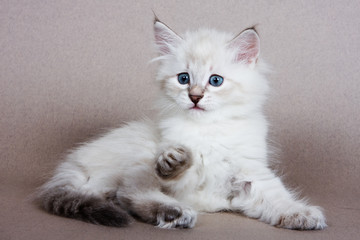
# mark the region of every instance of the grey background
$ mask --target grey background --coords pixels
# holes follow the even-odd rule
[[[0,231],[6,239],[38,238],[54,232],[54,226],[73,227],[68,236],[74,239],[82,232],[94,232],[90,238],[101,234],[96,226],[57,218],[40,211],[25,199],[45,180],[69,148],[125,121],[134,120],[144,115],[152,116],[151,101],[156,93],[154,79],[157,65],[148,63],[156,55],[152,47],[153,9],[158,17],[178,33],[203,27],[211,27],[236,33],[256,24],[261,38],[261,55],[271,66],[273,70],[269,77],[272,90],[265,110],[271,123],[269,141],[275,149],[274,157],[282,162],[280,168],[285,174],[284,179],[289,186],[297,187],[315,203],[325,207],[332,228],[315,234],[318,239],[328,239],[335,236],[357,237],[360,212],[359,162],[360,152],[359,104],[360,2],[356,0],[340,1],[222,1],[218,0],[184,1],[114,1],[35,1],[10,1],[0,0],[0,176],[1,204]],[[245,227],[240,236],[262,236],[258,229],[265,229],[275,235],[264,235],[270,238],[288,237],[289,231],[275,229],[242,217],[226,214],[200,217],[198,225],[189,236],[199,238],[216,236],[212,233],[214,222],[223,226],[216,230],[218,235],[224,232],[229,238],[238,236],[236,221],[240,221]],[[131,236],[137,231],[160,233],[154,228],[137,223],[128,229],[112,229],[106,232],[126,231]],[[56,236],[61,239],[67,231],[59,231]],[[15,227],[19,220],[25,228],[21,229]],[[174,235],[181,237],[189,234],[180,232]],[[297,233],[292,238],[303,237]]]

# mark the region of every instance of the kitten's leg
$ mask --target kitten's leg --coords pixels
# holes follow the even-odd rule
[[[136,193],[130,194],[126,193],[118,192],[118,197],[120,204],[123,208],[128,209],[131,214],[135,217],[142,221],[155,225],[162,228],[192,228],[195,224],[197,216],[196,212],[190,208],[183,205],[174,199],[168,196],[157,190],[150,190],[146,191],[140,191]]]
[[[231,193],[238,192],[240,195],[231,198],[231,205],[233,210],[240,210],[247,216],[260,219],[260,220],[275,226],[289,229],[308,230],[322,229],[326,227],[325,218],[319,207],[314,206],[310,206],[303,201],[296,200],[294,196],[286,189],[280,179],[272,174],[268,178],[261,180],[256,180],[243,185],[237,183],[237,186],[246,186],[247,189],[236,189],[238,190]]]
[[[197,215],[195,211],[179,202],[170,196],[166,195],[156,188],[154,189],[139,189],[135,193],[131,187],[123,193],[119,189],[118,198],[122,207],[129,210],[131,214],[141,220],[158,226],[162,228],[192,228],[195,224]],[[191,166],[192,160],[190,152],[184,148],[179,146],[177,147],[167,147],[160,151],[157,158],[155,168],[156,173],[159,178],[164,181],[173,180],[181,176],[183,172]],[[137,185],[145,186],[145,182]]]
[[[162,150],[157,159],[156,166],[156,172],[159,177],[164,180],[172,180],[177,178],[181,176],[192,164],[192,159],[191,152],[183,146],[178,146],[174,147],[167,147],[163,152]]]
[[[53,214],[80,220],[96,224],[111,226],[126,226],[130,221],[130,216],[121,208],[108,199],[105,199],[101,190],[105,187],[100,188],[89,184],[90,177],[83,172],[81,167],[73,162],[68,161],[63,163],[59,166],[55,175],[39,189],[35,200],[40,207]]]
[[[175,199],[165,194],[160,191],[160,185],[156,188],[154,184],[150,184],[150,190],[147,186],[148,182],[154,181],[151,179],[147,179],[147,181],[137,183],[136,186],[141,186],[147,188],[137,189],[135,192],[130,183],[125,185],[129,186],[125,189],[119,189],[117,195],[119,201],[122,208],[127,209],[135,217],[145,222],[150,223],[162,228],[191,228],[195,225],[197,213],[192,209],[182,204]],[[182,147],[169,147],[163,148],[158,155],[155,165],[155,170],[158,177],[155,181],[159,182],[159,178],[165,182],[176,179],[181,176],[183,172],[191,166],[192,160],[190,153]],[[140,178],[138,181],[145,181]]]

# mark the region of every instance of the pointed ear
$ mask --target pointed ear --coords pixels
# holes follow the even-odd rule
[[[259,56],[260,52],[260,39],[256,31],[252,28],[243,31],[230,42],[229,46],[236,52],[235,59],[236,62],[240,62],[253,66],[255,65]]]
[[[181,42],[182,38],[179,36],[163,23],[158,20],[159,19],[155,18],[154,25],[155,43],[157,47],[159,54],[162,55],[170,54],[177,45]]]

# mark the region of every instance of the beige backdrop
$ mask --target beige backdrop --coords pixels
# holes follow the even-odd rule
[[[144,0],[70,1],[0,0],[0,183],[1,200],[0,233],[8,239],[36,238],[54,231],[50,226],[58,225],[65,227],[71,223],[79,226],[71,238],[80,237],[82,232],[95,231],[100,237],[97,227],[68,220],[64,221],[44,213],[22,200],[44,181],[43,176],[52,171],[67,149],[125,121],[136,119],[144,115],[151,115],[151,100],[155,93],[153,78],[157,67],[149,62],[155,55],[151,45],[152,37],[153,9],[161,19],[179,33],[201,27],[212,27],[236,33],[256,23],[261,37],[262,56],[273,67],[273,73],[269,75],[272,91],[266,110],[271,126],[269,141],[276,149],[274,156],[282,162],[281,169],[286,175],[285,180],[291,187],[299,187],[312,201],[325,207],[332,228],[316,234],[318,239],[339,236],[356,236],[359,232],[356,226],[360,224],[360,176],[359,172],[360,162],[360,83],[359,57],[360,51],[360,4],[359,0],[337,1],[228,1],[216,0],[186,1]],[[210,229],[203,232],[195,229],[191,236],[212,236],[211,229],[219,217],[231,222],[216,232],[224,230],[231,237],[240,236],[235,230],[229,232],[233,221],[249,221],[251,226],[258,223],[239,217],[220,214],[216,216],[200,218],[199,225]],[[137,231],[158,231],[143,225],[135,224]],[[26,231],[14,226],[21,218]],[[274,239],[291,233],[273,232]],[[260,224],[255,226],[268,231],[275,231]],[[262,231],[255,228],[253,238]],[[118,229],[107,238],[116,237]],[[48,228],[39,227],[50,221]],[[61,239],[63,230],[56,235]],[[129,237],[134,232],[126,230]]]

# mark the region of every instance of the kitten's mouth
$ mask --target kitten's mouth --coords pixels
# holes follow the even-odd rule
[[[202,108],[196,105],[191,108],[189,109],[199,111],[204,111],[206,110]]]

